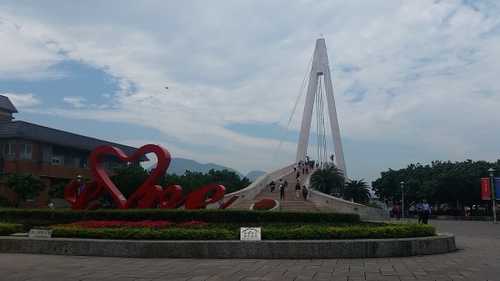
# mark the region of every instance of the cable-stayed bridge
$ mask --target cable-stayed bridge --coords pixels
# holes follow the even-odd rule
[[[234,200],[229,208],[238,209],[249,209],[255,203],[263,199],[273,199],[279,202],[279,210],[310,212],[325,211],[352,213],[358,213],[364,219],[382,219],[387,217],[387,213],[383,210],[348,201],[337,197],[319,192],[310,188],[310,180],[313,170],[303,174],[301,168],[296,164],[310,161],[309,154],[314,156],[314,168],[323,167],[333,162],[342,173],[346,179],[348,179],[334,97],[333,87],[326,45],[325,38],[316,39],[316,44],[308,78],[307,89],[296,155],[296,162],[290,165],[269,173],[259,178],[249,186],[241,190],[225,196],[227,200]],[[306,187],[309,192],[306,201],[301,195],[296,197],[295,188],[297,181],[301,188]],[[315,122],[315,147],[309,147],[313,122],[313,115]],[[285,181],[289,182],[282,200],[280,198],[279,185]],[[276,183],[276,189],[271,193],[270,182]],[[326,132],[331,132],[332,146],[329,142],[330,138]],[[295,177],[298,170],[300,177]],[[295,111],[298,99],[293,110]]]

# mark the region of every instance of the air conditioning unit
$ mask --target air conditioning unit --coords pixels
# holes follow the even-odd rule
[[[51,159],[51,164],[56,166],[64,164],[63,163],[63,157],[59,156],[53,156]]]

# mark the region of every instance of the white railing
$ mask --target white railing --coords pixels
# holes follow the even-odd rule
[[[382,209],[376,208],[361,204],[349,201],[338,197],[332,196],[310,188],[310,181],[312,173],[311,172],[305,180],[305,184],[309,189],[309,193],[308,200],[312,202],[321,210],[328,211],[332,211],[342,213],[354,213],[359,214],[362,220],[384,220],[388,219],[388,213]]]
[[[266,188],[271,181],[275,181],[286,176],[290,175],[293,171],[294,164],[290,165],[280,169],[264,175],[258,178],[251,184],[245,188],[225,195],[225,198],[230,198],[236,195],[240,198],[253,198],[261,192],[265,188]]]
[[[279,179],[289,175],[293,172],[294,163],[285,167],[259,177],[253,182],[248,186],[242,189],[225,195],[223,200],[209,205],[207,207],[208,209],[219,208],[221,202],[225,202],[235,196],[238,196],[238,199],[231,204],[232,205],[237,204],[238,201],[250,198],[251,200],[255,197],[265,188],[266,188],[271,181],[276,181]]]

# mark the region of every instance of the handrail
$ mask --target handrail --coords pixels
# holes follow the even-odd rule
[[[310,188],[310,182],[313,172],[307,176],[305,180],[305,184],[309,189],[309,193],[308,200],[315,204],[319,208],[325,207],[324,208],[339,212],[345,212],[356,213],[360,215],[361,219],[368,220],[382,220],[387,219],[388,215],[384,210],[358,203],[349,201],[341,198],[326,194],[317,190]]]
[[[262,191],[272,180],[276,180],[283,177],[287,176],[293,172],[292,167],[293,169],[294,163],[285,167],[266,174],[257,178],[255,181],[245,188],[225,195],[225,198],[231,197],[237,195],[241,198],[248,197],[251,195],[256,195]]]

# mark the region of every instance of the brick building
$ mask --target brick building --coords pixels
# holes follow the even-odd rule
[[[39,177],[46,184],[47,188],[34,203],[38,206],[46,206],[48,199],[48,190],[50,186],[56,183],[73,179],[78,175],[89,178],[90,174],[87,161],[92,150],[100,145],[112,145],[121,149],[128,154],[134,153],[136,148],[76,134],[23,121],[14,120],[13,114],[18,112],[7,96],[0,95],[0,170],[3,179],[10,174],[31,174]],[[125,164],[110,157],[104,162],[104,166],[111,170]],[[0,196],[11,200],[16,197],[4,184],[0,184]]]

